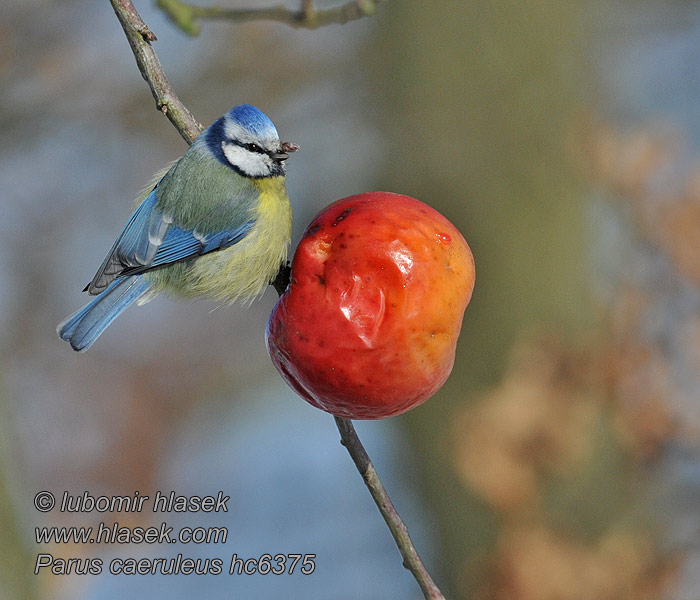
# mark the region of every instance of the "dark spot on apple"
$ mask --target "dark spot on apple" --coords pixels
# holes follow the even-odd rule
[[[323,275],[317,274],[316,277],[318,278],[319,282],[321,285],[325,285],[325,278]]]
[[[341,214],[336,217],[335,221],[332,225],[333,227],[337,226],[337,224],[345,219],[352,210],[352,208],[348,206]]]
[[[320,225],[318,223],[314,225],[308,230],[306,235],[309,236],[316,234],[320,229]]]
[[[343,243],[341,243],[340,246],[341,249],[346,249],[347,247],[347,245]]]

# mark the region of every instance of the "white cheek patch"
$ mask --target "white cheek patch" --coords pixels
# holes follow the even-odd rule
[[[272,167],[272,160],[268,155],[252,152],[236,144],[227,143],[223,143],[222,148],[225,156],[229,163],[237,168],[246,175],[253,177],[261,177],[270,175]]]

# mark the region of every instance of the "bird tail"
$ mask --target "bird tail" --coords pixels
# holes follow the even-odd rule
[[[88,350],[91,346],[116,317],[134,302],[148,292],[151,283],[141,275],[119,278],[111,284],[91,302],[67,318],[58,325],[57,332],[60,338],[69,342],[72,348],[80,353]]]

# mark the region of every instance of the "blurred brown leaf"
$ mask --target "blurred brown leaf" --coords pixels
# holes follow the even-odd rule
[[[657,557],[650,537],[643,534],[624,531],[612,531],[594,544],[585,544],[558,534],[542,526],[535,525],[508,531],[501,536],[490,570],[489,584],[476,596],[480,600],[647,600],[659,597],[660,590],[664,588],[675,573],[676,562]]]
[[[665,441],[676,433],[675,419],[668,400],[680,393],[676,388],[668,359],[653,342],[645,337],[644,326],[651,301],[640,289],[632,287],[621,287],[615,301],[608,311],[609,335],[607,348],[603,352],[601,364],[609,399],[613,406],[613,421],[621,441],[635,459],[646,459],[654,456]]]
[[[459,417],[454,428],[456,459],[456,469],[461,479],[493,506],[502,510],[514,509],[524,503],[536,502],[538,493],[538,479],[541,474],[563,471],[585,460],[590,450],[593,425],[599,417],[599,409],[583,385],[576,357],[551,341],[525,343],[517,348],[501,385],[484,396],[476,408],[467,408]]]
[[[700,165],[686,166],[688,159],[684,155],[684,149],[679,137],[657,126],[632,132],[622,132],[606,124],[590,124],[590,154],[588,163],[592,166],[592,178],[627,199],[640,232],[670,257],[679,272],[695,283],[700,283]]]

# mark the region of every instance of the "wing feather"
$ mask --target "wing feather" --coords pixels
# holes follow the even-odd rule
[[[93,295],[98,295],[116,279],[124,275],[136,275],[169,264],[214,251],[233,245],[242,239],[254,224],[254,219],[232,228],[204,235],[194,230],[185,230],[174,225],[172,217],[156,208],[157,200],[156,187],[145,199],[132,215],[127,224],[90,283],[84,290]]]

